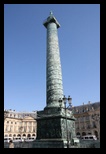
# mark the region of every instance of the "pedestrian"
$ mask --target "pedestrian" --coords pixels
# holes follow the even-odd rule
[[[9,148],[14,148],[14,144],[12,140],[10,140],[9,143]]]

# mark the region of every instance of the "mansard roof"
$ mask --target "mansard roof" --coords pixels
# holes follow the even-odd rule
[[[98,109],[99,107],[100,109],[100,102],[90,103],[90,102],[87,104],[85,104],[73,107],[74,112],[75,114],[78,113],[86,112]]]

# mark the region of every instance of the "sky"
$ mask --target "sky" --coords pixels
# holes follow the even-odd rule
[[[64,95],[72,97],[72,106],[78,106],[83,104],[88,104],[88,100],[92,103],[99,102],[100,100],[100,4],[4,4],[4,109],[10,109],[18,111],[22,111],[31,112],[37,110],[43,110],[46,106],[46,35],[47,31],[43,24],[44,20],[48,17],[51,10],[56,18],[61,26],[58,30],[59,46],[62,71],[63,89]]]

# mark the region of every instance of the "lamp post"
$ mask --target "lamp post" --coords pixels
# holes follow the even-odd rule
[[[65,115],[66,123],[66,128],[67,142],[67,148],[69,148],[69,134],[67,120],[67,114],[66,113],[68,112],[66,112],[69,107],[72,107],[72,102],[71,104],[72,98],[71,99],[69,95],[68,98],[65,97],[65,94],[62,100],[61,98],[59,100],[59,104],[61,108],[62,104],[62,101],[64,102]],[[69,106],[67,108],[66,103],[67,105],[67,101],[68,99],[68,102]]]

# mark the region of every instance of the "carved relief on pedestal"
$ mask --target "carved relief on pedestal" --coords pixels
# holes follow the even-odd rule
[[[52,138],[61,138],[62,134],[61,135],[60,124],[59,119],[51,119],[49,120],[43,120],[40,122],[39,120],[39,126],[40,126],[38,130],[38,138],[43,138],[41,139],[46,138],[48,139],[49,137],[49,139]]]

